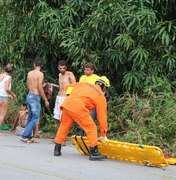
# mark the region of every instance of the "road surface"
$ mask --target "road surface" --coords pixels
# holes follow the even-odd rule
[[[131,163],[107,159],[103,161],[89,161],[87,156],[84,156],[77,152],[76,148],[71,143],[67,143],[67,145],[62,148],[62,157],[54,157],[53,154],[54,145],[51,139],[40,139],[38,143],[28,145],[24,143],[19,140],[20,137],[6,132],[6,136],[0,137],[0,180],[21,180],[19,179],[28,180],[58,180],[62,179],[75,180],[118,180],[134,180],[132,179],[139,180],[176,180],[176,166],[169,166],[165,168],[146,167],[142,165]]]

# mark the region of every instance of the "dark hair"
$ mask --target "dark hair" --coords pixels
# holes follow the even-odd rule
[[[23,101],[22,106],[26,106],[27,108],[27,104],[28,103],[24,102]]]
[[[95,67],[93,63],[89,62],[90,63],[85,64],[84,68],[90,68],[91,70],[95,70]]]
[[[42,59],[38,56],[36,56],[36,59],[35,57],[34,62],[35,66],[41,66],[42,65],[41,60]]]
[[[64,66],[65,65],[66,67],[66,61],[65,60],[61,60],[58,62],[58,66],[61,65],[59,66]]]
[[[10,73],[12,72],[13,68],[13,64],[10,64],[10,63],[6,65],[4,69],[5,72]]]

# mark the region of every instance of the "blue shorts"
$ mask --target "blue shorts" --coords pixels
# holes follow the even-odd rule
[[[0,96],[0,101],[3,100],[9,99],[8,98],[8,96]]]

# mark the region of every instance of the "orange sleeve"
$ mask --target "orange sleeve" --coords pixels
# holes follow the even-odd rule
[[[107,107],[106,100],[104,96],[101,96],[100,99],[96,105],[97,116],[100,127],[101,136],[106,136],[107,130],[108,130],[107,117]]]

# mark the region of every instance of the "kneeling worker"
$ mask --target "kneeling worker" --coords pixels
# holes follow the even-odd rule
[[[110,86],[109,80],[104,76],[100,77],[100,79],[99,77],[94,85],[87,83],[78,83],[72,84],[74,88],[73,89],[70,96],[68,96],[61,106],[62,114],[60,127],[59,127],[55,140],[56,144],[54,150],[54,155],[56,156],[60,156],[61,154],[61,145],[66,137],[74,121],[78,122],[77,123],[85,132],[89,142],[90,150],[89,160],[97,160],[102,159],[107,157],[105,156],[100,154],[97,147],[98,143],[98,138],[97,129],[96,125],[90,115],[90,111],[95,108],[96,108],[97,114],[97,118],[100,126],[100,130],[102,138],[107,139],[106,136],[107,131],[108,127],[107,122],[107,110],[106,99],[104,95],[104,91]]]

